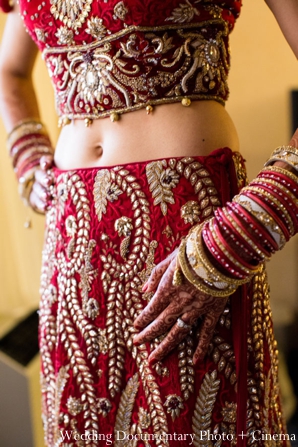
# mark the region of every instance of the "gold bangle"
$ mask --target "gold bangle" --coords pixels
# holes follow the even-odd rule
[[[277,154],[284,153],[290,153],[294,154],[298,156],[298,148],[288,145],[284,145],[277,147],[272,153],[271,155],[273,156]]]
[[[179,263],[184,276],[190,283],[200,291],[208,295],[219,297],[226,297],[230,295],[236,291],[237,287],[227,290],[223,291],[223,290],[214,289],[210,286],[208,286],[194,274],[188,264],[186,256],[186,241],[182,241],[179,248],[178,255]]]
[[[296,170],[298,170],[298,149],[292,146],[282,146],[275,149],[269,158],[265,163],[264,166],[266,167],[277,161],[283,161],[290,165]]]
[[[214,272],[211,273],[206,267],[206,265],[198,254],[195,247],[195,241],[192,239],[196,236],[192,232],[188,237],[186,243],[186,257],[191,267],[196,275],[203,280],[214,285],[218,289],[223,290],[221,289],[226,289],[230,284],[225,281],[221,281],[220,278],[214,275]]]
[[[285,245],[286,239],[284,234],[277,223],[271,215],[256,202],[251,198],[241,194],[236,197],[234,197],[233,201],[239,204],[244,208],[258,220],[266,229],[271,235],[276,242],[280,249]]]
[[[178,287],[182,285],[183,283],[183,274],[180,267],[178,260],[178,258],[176,258],[176,265],[173,276],[172,283],[173,286]]]
[[[295,234],[294,225],[292,220],[287,210],[284,205],[279,202],[272,194],[256,186],[246,186],[248,187],[243,188],[241,192],[249,191],[253,193],[255,191],[259,193],[261,195],[268,198],[273,203],[284,219],[287,226],[289,230],[290,235],[292,236]]]
[[[223,208],[222,211],[227,219],[229,220],[229,222],[236,232],[240,233],[239,234],[251,247],[263,260],[267,260],[271,259],[267,257],[258,247],[245,233],[239,225],[234,221],[230,215],[228,210],[225,208]]]
[[[218,287],[215,282],[226,283],[226,287],[228,286],[241,285],[247,282],[247,279],[240,280],[231,278],[226,276],[213,266],[211,262],[205,252],[202,243],[202,230],[205,223],[204,221],[202,225],[201,223],[193,232],[195,236],[193,247],[197,256],[194,255],[194,261],[192,262],[188,254],[186,245],[186,251],[189,262],[194,270],[198,275],[198,276],[202,277],[196,269],[199,267],[199,264],[202,265],[203,269],[207,270],[207,275],[206,276],[210,278],[209,282],[214,281],[214,286]]]
[[[7,146],[9,153],[16,142],[21,138],[27,135],[36,134],[48,136],[48,133],[44,124],[37,120],[27,119],[29,120],[23,120],[17,123],[10,132],[7,137]]]

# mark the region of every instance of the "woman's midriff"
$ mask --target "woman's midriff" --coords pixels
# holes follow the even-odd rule
[[[56,166],[61,169],[69,169],[106,166],[171,157],[188,156],[206,156],[215,149],[222,147],[228,147],[235,151],[239,150],[238,136],[231,118],[223,106],[214,101],[195,101],[188,107],[184,107],[179,103],[163,105],[154,108],[153,112],[148,116],[145,109],[121,115],[120,120],[112,123],[108,118],[95,120],[88,128],[83,120],[77,120],[62,129],[56,148],[55,157]]]

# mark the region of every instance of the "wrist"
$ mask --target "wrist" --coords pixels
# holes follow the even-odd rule
[[[7,140],[7,145],[8,151],[12,159],[12,162],[17,179],[19,183],[19,192],[21,197],[26,205],[31,205],[29,200],[35,179],[35,173],[40,167],[40,161],[42,156],[47,155],[53,156],[54,152],[47,130],[44,124],[37,120],[33,119],[27,119],[16,124],[16,125],[8,135]]]

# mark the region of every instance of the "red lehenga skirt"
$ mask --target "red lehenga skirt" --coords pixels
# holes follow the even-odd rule
[[[279,400],[276,347],[274,339],[265,270],[257,275],[251,283],[231,297],[218,323],[206,359],[195,366],[191,362],[196,343],[195,329],[165,360],[150,368],[147,360],[150,352],[160,341],[137,347],[133,346],[134,320],[150,299],[151,295],[141,292],[142,286],[154,266],[166,257],[179,243],[193,225],[212,215],[214,208],[230,200],[246,181],[243,159],[226,147],[215,151],[207,157],[175,158],[128,164],[114,167],[81,169],[70,171],[55,170],[55,193],[52,206],[48,213],[41,282],[40,328],[41,374],[45,434],[47,446],[100,446],[111,445],[119,447],[214,446],[277,446],[286,444]]]

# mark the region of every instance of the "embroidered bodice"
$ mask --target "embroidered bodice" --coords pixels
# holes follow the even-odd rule
[[[26,28],[42,52],[45,60],[55,89],[58,114],[64,121],[75,118],[87,118],[92,119],[145,107],[149,112],[154,104],[182,101],[184,105],[188,105],[191,99],[214,99],[223,103],[228,97],[227,77],[230,63],[229,56],[228,37],[240,12],[241,0],[173,0],[169,1],[151,0],[47,0],[20,0],[20,9]]]

